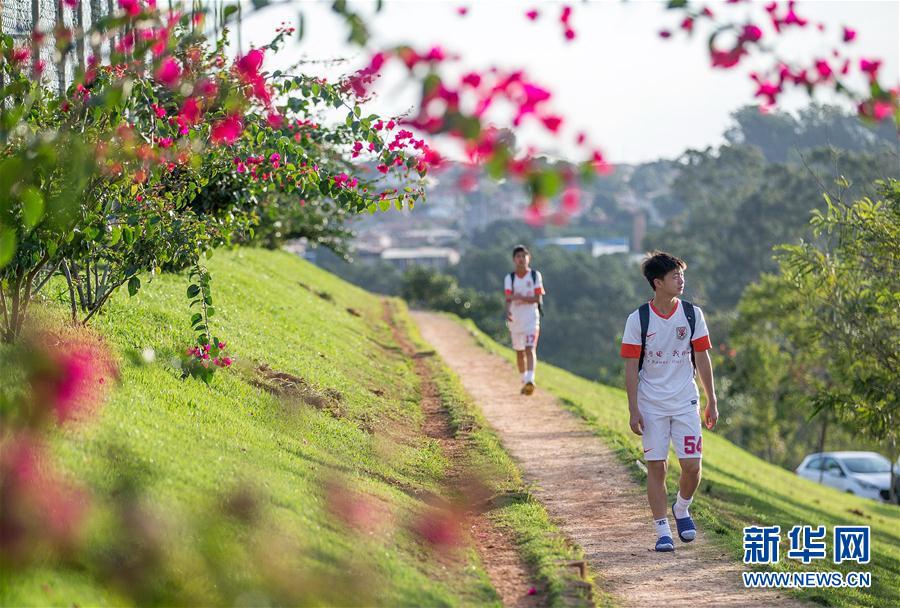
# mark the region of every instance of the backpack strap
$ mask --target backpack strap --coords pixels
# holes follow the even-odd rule
[[[649,326],[650,310],[649,302],[641,305],[638,309],[640,323],[641,337],[641,348],[639,360],[639,372],[642,368],[644,359],[647,335]]]
[[[538,302],[537,304],[540,317],[544,317],[544,313],[542,305],[542,296],[539,296]],[[531,269],[532,284],[536,286],[537,280],[537,272],[535,269]]]
[[[690,336],[689,340],[691,352],[691,359],[693,367],[696,370],[695,354],[693,344],[693,337],[695,332],[696,320],[694,306],[689,302],[682,300],[683,309],[689,325],[690,332]]]

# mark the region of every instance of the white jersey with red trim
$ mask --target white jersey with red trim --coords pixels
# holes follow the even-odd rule
[[[676,305],[668,315],[664,316],[651,303],[645,355],[642,368],[639,373],[638,392],[638,406],[642,412],[669,415],[673,415],[696,409],[699,404],[699,391],[694,378],[690,345],[690,328],[680,300],[676,300]],[[641,350],[641,336],[639,312],[635,310],[627,319],[621,347],[621,356],[625,358],[639,358]],[[692,345],[696,354],[711,348],[708,329],[701,309],[695,305],[695,328]]]
[[[512,282],[508,273],[504,278],[504,291],[508,301],[512,294],[528,297],[545,294],[542,276],[539,271],[535,271],[535,280],[533,280],[530,268],[522,278],[516,274]],[[510,308],[512,320],[509,324],[510,331],[527,332],[539,327],[540,323],[540,318],[537,304],[533,304],[518,302],[512,302]]]

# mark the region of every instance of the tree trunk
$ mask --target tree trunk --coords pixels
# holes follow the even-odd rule
[[[822,425],[820,435],[818,447],[818,452],[821,454],[824,450],[828,420],[828,416],[827,411],[823,411],[824,416],[823,417]],[[819,483],[822,483],[824,474],[824,468],[820,468]]]

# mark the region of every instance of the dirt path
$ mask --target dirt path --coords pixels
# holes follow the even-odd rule
[[[511,539],[493,524],[487,516],[481,513],[468,513],[466,522],[470,537],[495,588],[501,597],[504,606],[515,608],[535,608],[546,604],[546,591],[536,584]],[[393,321],[390,305],[385,301],[384,316],[404,354],[413,360],[415,373],[420,377],[422,397],[421,405],[425,416],[423,433],[438,442],[444,455],[452,463],[447,478],[448,485],[452,486],[464,481],[464,462],[466,447],[465,441],[454,436],[449,415],[444,407],[430,368],[422,353],[418,353],[414,345],[405,334]]]
[[[464,327],[438,314],[420,312],[412,313],[423,337],[431,344],[460,379],[500,437],[505,447],[522,467],[527,480],[537,486],[535,493],[568,536],[582,547],[591,566],[600,574],[600,586],[627,606],[689,606],[695,608],[714,606],[805,606],[777,592],[745,590],[740,575],[743,567],[704,539],[702,528],[695,543],[687,545],[678,542],[675,554],[659,554],[651,551],[655,539],[643,489],[632,480],[627,469],[587,426],[573,414],[563,409],[549,393],[538,390],[530,397],[519,396],[519,375],[509,362],[479,347]]]

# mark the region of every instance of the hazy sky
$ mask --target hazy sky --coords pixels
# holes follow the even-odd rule
[[[676,156],[686,149],[718,144],[734,109],[753,101],[755,86],[746,75],[752,66],[743,66],[738,70],[711,70],[704,35],[663,41],[657,34],[661,28],[677,29],[679,13],[663,10],[664,2],[615,0],[573,3],[572,23],[579,36],[572,42],[564,42],[558,18],[563,3],[490,1],[386,0],[383,11],[369,20],[374,36],[372,48],[408,42],[416,46],[438,44],[461,55],[467,67],[523,68],[534,79],[554,92],[553,109],[568,119],[562,135],[556,140],[542,136],[536,130],[524,131],[520,139],[564,156],[575,149],[571,144],[577,130],[585,130],[613,162],[634,162]],[[799,15],[827,26],[825,35],[810,27],[780,38],[778,49],[783,56],[828,57],[832,48],[839,46],[841,26],[850,24],[859,34],[850,48],[850,57],[878,57],[884,60],[883,82],[896,87],[900,49],[900,0],[806,0],[796,4]],[[301,10],[305,16],[305,36],[299,44],[291,42],[279,56],[267,59],[266,67],[272,69],[290,64],[300,59],[320,60],[344,58],[346,63],[312,68],[331,78],[364,65],[367,54],[342,42],[347,32],[330,10],[331,2],[295,1],[288,7],[268,8],[244,21],[242,46],[265,44],[282,20],[296,24]],[[370,104],[372,111],[388,114],[406,111],[413,99],[411,91],[383,85],[378,99]],[[708,1],[709,7],[737,15],[753,15],[756,22],[767,21],[762,2],[733,6]],[[804,92],[785,96],[782,107],[792,110],[809,102]],[[526,19],[523,12],[534,7],[543,13],[536,23]],[[458,17],[456,9],[461,6],[470,7],[467,17]],[[370,14],[375,3],[361,2],[357,5]]]

